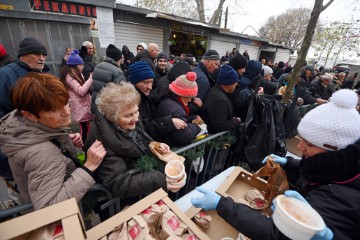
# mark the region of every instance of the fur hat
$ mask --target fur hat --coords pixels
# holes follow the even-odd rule
[[[221,67],[217,78],[217,83],[219,84],[226,85],[230,85],[238,82],[239,81],[239,77],[238,73],[234,70],[232,66],[228,65],[225,65]]]
[[[2,44],[0,44],[0,58],[1,58],[5,56],[6,56],[7,53],[6,50]]]
[[[71,65],[72,66],[77,65],[84,64],[84,63],[83,59],[79,56],[79,51],[77,50],[73,50],[68,58],[67,63],[67,65]]]
[[[142,61],[139,61],[134,63],[129,66],[128,76],[128,80],[133,84],[135,84],[144,80],[152,78],[152,80],[155,76],[153,71],[150,66],[146,63]]]
[[[263,66],[263,76],[266,76],[270,74],[273,74],[273,72],[272,68],[271,68],[268,66]]]
[[[244,56],[239,53],[238,53],[230,60],[229,65],[235,69],[236,70],[247,67],[248,63],[248,61]]]
[[[333,94],[329,103],[324,104],[317,107],[306,114],[298,126],[298,131],[301,137],[307,141],[323,149],[330,150],[339,150],[357,141],[360,136],[360,116],[355,107],[358,101],[358,97],[355,92],[348,89],[341,89]]]
[[[189,97],[193,98],[197,96],[198,91],[198,87],[196,81],[197,76],[195,72],[189,72],[185,75],[182,75],[177,78],[169,86],[170,91],[171,91],[175,94],[182,97]]]
[[[122,51],[118,48],[112,44],[109,44],[106,50],[106,56],[114,60],[115,62],[121,59],[122,57]]]
[[[42,54],[47,55],[47,51],[46,47],[37,40],[33,38],[27,37],[20,41],[19,45],[18,56],[18,57],[29,54]]]
[[[220,60],[220,57],[217,51],[215,50],[210,50],[212,49],[208,50],[207,50],[203,56],[202,58],[206,60]]]

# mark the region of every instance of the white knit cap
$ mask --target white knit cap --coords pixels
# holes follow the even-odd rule
[[[307,113],[298,126],[298,131],[301,137],[307,141],[323,149],[330,150],[337,150],[345,147],[357,141],[360,137],[360,117],[359,112],[357,112],[355,108],[358,101],[358,96],[354,91],[347,89],[343,89],[334,93],[331,98],[330,102],[319,106]]]
[[[269,66],[263,66],[263,70],[264,74],[263,76],[265,76],[273,73],[272,67],[271,69]]]

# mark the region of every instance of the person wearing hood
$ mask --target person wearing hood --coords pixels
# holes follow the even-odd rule
[[[112,44],[109,44],[106,50],[106,56],[104,59],[104,61],[96,65],[93,74],[93,81],[91,98],[92,100],[92,112],[95,106],[95,100],[98,92],[110,82],[117,83],[127,80],[126,79],[123,72],[120,67],[122,59],[122,51],[118,48]]]
[[[248,64],[245,71],[241,77],[239,81],[239,89],[242,90],[246,88],[253,78],[259,75],[261,75],[260,74],[262,70],[262,65],[261,63],[254,60],[250,60],[249,62],[248,60]]]
[[[123,45],[122,49],[122,53],[124,57],[124,63],[128,68],[131,63],[131,61],[134,57],[134,54],[131,52],[127,46],[128,45]]]
[[[140,52],[133,58],[132,63],[139,62],[137,61],[142,61],[148,64],[154,72],[155,66],[155,60],[156,60],[159,53],[159,48],[157,44],[155,43],[149,43],[148,48]]]
[[[35,210],[64,201],[73,197],[79,202],[94,183],[93,174],[102,161],[106,152],[101,142],[97,141],[87,150],[87,159],[83,166],[80,166],[77,159],[75,146],[81,148],[83,144],[79,133],[72,134],[69,126],[71,122],[68,91],[58,78],[52,75],[32,72],[20,79],[15,85],[11,93],[11,99],[15,110],[3,117],[0,122],[0,148],[9,158],[9,163],[23,203],[32,203]]]
[[[83,42],[82,46],[79,51],[79,56],[83,59],[84,65],[83,73],[85,81],[90,77],[90,72],[91,74],[94,70],[96,64],[94,60],[93,61],[94,52],[94,48],[93,44],[89,41],[84,41],[86,42]]]
[[[283,61],[279,61],[278,66],[274,72],[273,75],[273,77],[277,79],[278,80],[279,78],[284,72],[285,63]]]
[[[290,157],[282,157],[271,154],[272,159],[283,167],[287,175],[288,180],[300,193],[293,191],[286,191],[285,196],[294,197],[311,206],[323,219],[327,227],[315,234],[312,239],[357,239],[360,234],[359,222],[360,196],[359,152],[360,116],[355,108],[358,99],[354,91],[343,89],[334,93],[330,102],[317,107],[305,115],[298,126],[298,131],[301,138],[297,148],[302,152],[303,156],[301,160]],[[205,197],[192,199],[193,206],[207,210],[216,209],[217,213],[240,232],[252,239],[286,239],[284,235],[275,225],[273,220],[252,209],[241,203],[235,203],[230,197],[222,197],[211,191],[201,188],[200,191],[204,193]],[[341,123],[341,127],[334,127],[334,123]],[[268,157],[263,160],[264,164]]]

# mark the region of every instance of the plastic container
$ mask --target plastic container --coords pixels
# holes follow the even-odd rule
[[[177,182],[173,183],[170,184],[176,186],[181,186],[185,185],[186,179],[187,179],[187,175],[185,171],[183,177],[177,180]]]
[[[275,209],[272,216],[274,223],[279,230],[285,235],[290,238],[294,240],[305,240],[310,239],[317,233],[321,231],[326,227],[324,222],[320,215],[309,205],[295,198],[287,197],[283,195],[278,195],[274,200]]]
[[[173,161],[168,162],[165,167],[165,172],[166,176],[172,179],[177,180],[182,179],[185,173],[185,167],[183,163],[181,161],[177,160],[171,160]]]

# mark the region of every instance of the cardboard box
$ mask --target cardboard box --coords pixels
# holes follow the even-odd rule
[[[132,205],[128,208],[103,222],[91,229],[86,232],[87,238],[89,240],[95,240],[102,239],[106,235],[113,231],[114,228],[119,225],[130,220],[133,216],[138,214],[142,212],[147,209],[151,205],[156,203],[161,200],[179,217],[198,238],[202,240],[209,240],[210,238],[198,228],[192,220],[185,215],[175,204],[167,195],[166,191],[160,189],[155,192],[144,198],[138,202]]]
[[[267,182],[262,179],[258,178],[251,178],[252,174],[240,167],[236,167],[233,171],[220,187],[218,188],[216,192],[225,197],[229,196],[234,199],[238,199],[240,198],[245,199],[245,194],[248,190],[252,190],[253,188],[257,188],[260,192],[265,193]],[[221,217],[217,214],[216,209],[212,211],[206,211],[206,214],[208,214],[212,217],[212,221],[210,222],[210,226],[206,233],[209,238],[213,239],[221,239],[227,237],[237,239],[239,232],[235,229],[229,224]],[[201,209],[193,207],[186,211],[186,215],[190,218],[193,218]]]
[[[0,224],[0,239],[10,239],[14,238],[17,240],[27,239],[32,231],[39,228],[47,225],[57,221],[61,221],[63,228],[64,235],[66,240],[82,240],[86,239],[85,230],[84,226],[78,205],[77,201],[73,198],[59,203],[27,214],[7,221]]]
[[[286,147],[288,151],[296,155],[300,158],[302,157],[302,153],[301,151],[297,149],[297,145],[298,145],[300,141],[300,137],[299,136],[295,136],[289,139],[286,139]]]

